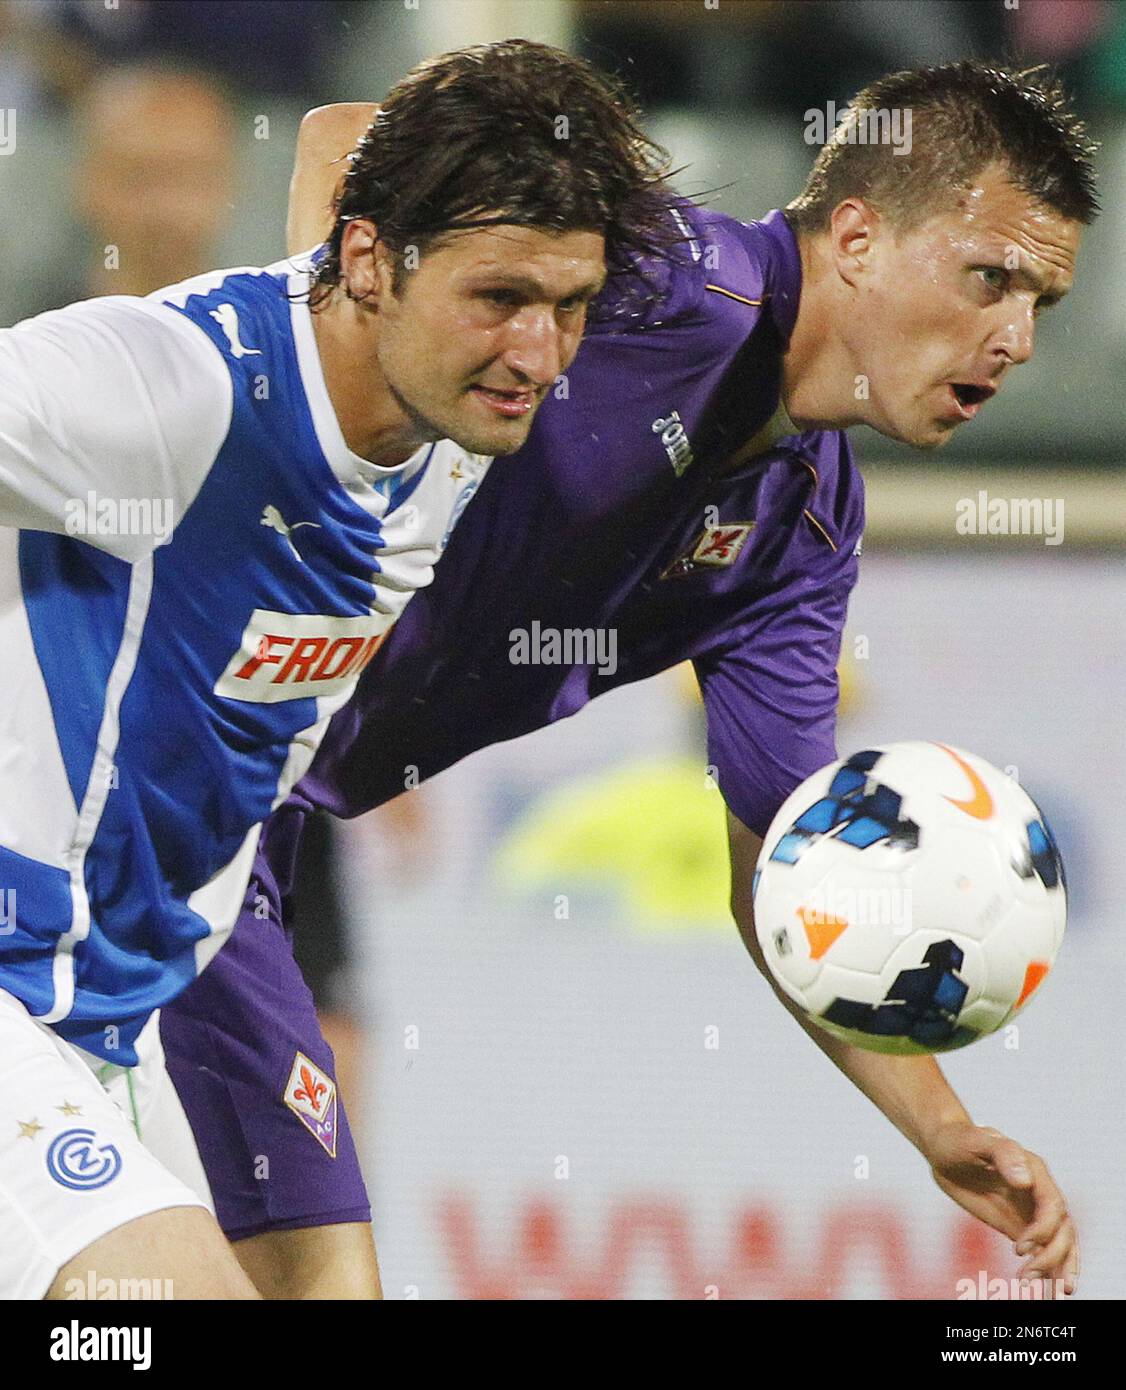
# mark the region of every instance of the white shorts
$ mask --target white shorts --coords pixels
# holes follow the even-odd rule
[[[16,998],[0,989],[0,1228],[0,1299],[40,1299],[46,1294],[60,1269],[87,1246],[115,1228],[159,1209],[192,1205],[214,1210],[193,1137],[164,1064],[156,1014],[145,1027],[136,1046],[141,1065],[127,1069],[108,1064],[61,1039],[51,1028],[38,1022]]]

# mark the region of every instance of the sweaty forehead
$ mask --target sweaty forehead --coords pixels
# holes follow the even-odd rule
[[[495,281],[527,293],[544,293],[551,296],[565,296],[580,292],[596,293],[606,279],[605,244],[599,232],[565,232],[554,234],[527,227],[484,228],[478,236],[467,235],[452,269],[459,284],[473,285]]]
[[[1009,181],[1000,171],[990,170],[977,181],[974,186],[959,193],[955,207],[942,219],[953,243],[969,251],[986,250],[1004,253],[1008,247],[1017,247],[1022,260],[1034,263],[1041,275],[1065,288],[1072,278],[1082,228],[1080,223],[1064,217]]]
[[[463,231],[454,234],[446,244],[462,273],[469,273],[505,270],[556,275],[571,273],[587,274],[602,267],[604,259],[604,242],[600,233],[585,231],[552,232],[532,227],[505,224],[497,227]]]

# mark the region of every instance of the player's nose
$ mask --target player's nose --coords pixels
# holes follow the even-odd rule
[[[544,387],[554,382],[566,365],[564,335],[551,308],[528,307],[509,321],[507,341],[502,356],[505,365],[537,387]]]
[[[1034,311],[1029,306],[1028,310],[1014,309],[997,335],[995,347],[1012,363],[1019,364],[1028,361],[1033,354],[1035,325]]]

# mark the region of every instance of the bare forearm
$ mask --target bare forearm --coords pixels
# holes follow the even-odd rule
[[[809,1020],[767,975],[767,979],[778,998],[822,1052],[874,1103],[900,1132],[926,1156],[930,1147],[929,1139],[936,1127],[954,1121],[971,1119],[933,1058],[928,1056],[904,1057],[869,1052],[841,1041]]]
[[[753,919],[752,874],[763,841],[733,816],[729,816],[732,875],[732,910],[745,945],[777,997],[826,1056],[849,1078],[924,1155],[934,1130],[949,1121],[969,1121],[968,1115],[932,1057],[900,1057],[868,1052],[842,1042],[806,1018],[772,979],[756,937]]]
[[[314,109],[304,117],[299,131],[294,169],[290,187],[286,232],[287,252],[292,255],[316,245],[326,237],[332,228],[331,204],[346,170],[345,158],[355,147],[371,123],[377,109],[375,103],[336,103]]]
[[[1061,1279],[1068,1294],[1074,1291],[1078,1268],[1078,1241],[1063,1197],[1042,1159],[994,1129],[975,1126],[932,1057],[900,1057],[868,1052],[841,1042],[808,1020],[773,981],[757,940],[753,919],[753,873],[762,845],[762,839],[729,813],[732,883],[732,911],[748,951],[780,1000],[814,1042],[922,1153],[939,1188],[961,1207],[1017,1243],[1017,1253],[1025,1257],[1022,1276]]]

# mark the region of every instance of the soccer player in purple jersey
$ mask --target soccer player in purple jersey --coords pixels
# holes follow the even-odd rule
[[[309,774],[268,824],[242,921],[222,954],[162,1018],[170,1066],[206,1165],[220,1220],[256,1285],[272,1296],[378,1295],[367,1201],[342,1109],[335,1113],[331,1153],[312,1106],[300,1125],[280,1098],[299,1054],[328,1096],[333,1067],[282,927],[296,837],[311,810],[354,816],[400,794],[408,765],[428,777],[472,751],[567,716],[603,691],[692,659],[707,707],[709,751],[728,807],[735,923],[760,969],[770,979],[755,939],[750,886],[753,867],[772,813],[800,780],[835,757],[836,661],[863,528],[862,488],[843,429],[859,422],[924,449],[942,445],[1032,352],[1036,316],[1070,288],[1082,226],[1096,215],[1090,145],[1055,88],[1033,76],[970,62],[892,75],[862,91],[792,205],[750,225],[685,205],[674,213],[684,235],[653,304],[638,311],[606,293],[568,376],[566,399],[547,398],[517,467],[494,468],[451,540],[435,583],[412,603],[330,731]],[[931,1057],[890,1057],[849,1047],[806,1022],[774,987],[811,1038],[919,1150],[943,1192],[1014,1241],[1025,1273],[1075,1286],[1079,1248],[1064,1200],[1042,1159],[994,1130],[975,1125]],[[372,110],[359,106],[314,112],[301,136],[290,249],[324,235],[328,161],[349,149]],[[554,628],[614,628],[618,639],[618,670],[511,663],[509,632],[535,619]],[[912,152],[849,140],[863,109],[913,112]],[[270,1153],[270,1185],[253,1181],[254,1155]],[[236,1020],[220,1033],[209,1025],[216,1016]]]

